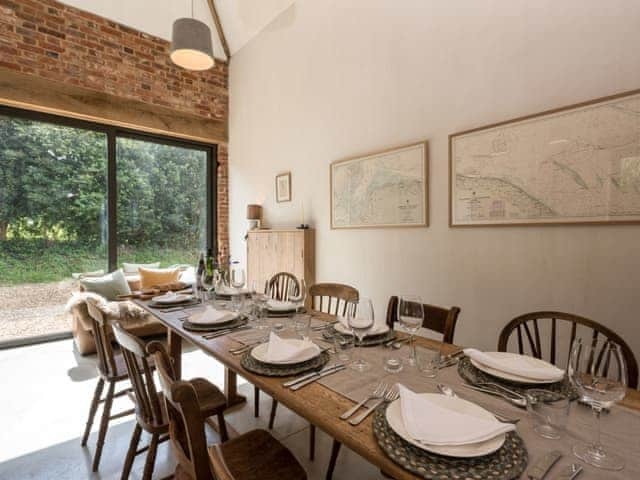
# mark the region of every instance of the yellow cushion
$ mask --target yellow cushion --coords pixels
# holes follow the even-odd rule
[[[166,284],[167,283],[177,281],[179,276],[180,270],[179,268],[171,269],[159,269],[143,268],[141,267],[138,269],[140,277],[140,288],[144,289],[152,287],[156,285]]]

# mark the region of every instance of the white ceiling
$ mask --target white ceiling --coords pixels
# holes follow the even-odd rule
[[[60,0],[64,3],[96,14],[164,39],[170,40],[173,21],[177,18],[191,16],[191,0]],[[216,5],[227,41],[232,55],[250,40],[283,11],[293,4],[296,0],[215,0]],[[193,0],[194,17],[206,23],[211,28],[215,57],[224,59],[225,55],[207,4],[207,0]]]

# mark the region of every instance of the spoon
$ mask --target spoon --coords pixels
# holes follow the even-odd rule
[[[450,386],[443,384],[438,384],[437,387],[440,392],[441,393],[446,396],[454,398],[460,398],[454,391]],[[497,419],[502,422],[517,424],[521,419],[514,419],[494,412],[483,407],[493,415]]]

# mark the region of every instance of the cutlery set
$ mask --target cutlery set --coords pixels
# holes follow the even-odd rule
[[[516,406],[524,408],[527,402],[525,397],[519,393],[497,384],[488,382],[481,382],[473,385],[462,384],[465,388],[476,391],[490,394],[501,398]]]
[[[346,369],[346,365],[342,364],[337,364],[305,374],[292,380],[283,383],[283,387],[288,388],[295,391],[318,380],[319,379]]]
[[[228,328],[220,330],[210,333],[202,335],[202,338],[208,340],[213,339],[227,335],[235,332],[249,330],[253,327],[245,325],[245,326],[236,327],[232,328]]]
[[[562,452],[555,450],[545,454],[536,461],[527,471],[527,477],[531,480],[543,480],[556,462],[562,457]],[[583,471],[583,467],[576,463],[572,463],[562,469],[558,476],[554,477],[558,480],[573,480]]]
[[[511,423],[516,424],[521,420],[518,418],[511,418],[500,414],[490,410],[485,407],[482,407],[490,413],[497,419],[502,422],[507,423]],[[438,384],[437,387],[440,392],[441,393],[446,396],[453,397],[459,397],[456,393],[450,386],[442,384]]]

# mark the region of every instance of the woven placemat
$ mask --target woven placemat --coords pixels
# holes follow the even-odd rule
[[[388,341],[392,340],[396,338],[396,334],[394,330],[389,330],[383,334],[372,336],[367,336],[361,341],[363,342],[358,341],[356,345],[366,347],[376,346]],[[327,339],[332,340],[335,335],[352,336],[350,335],[346,335],[342,333],[337,331],[333,325],[326,330],[323,331],[323,337]]]
[[[502,447],[494,453],[482,457],[466,458],[458,458],[443,456],[423,450],[407,442],[394,432],[386,420],[386,408],[380,408],[375,412],[373,422],[373,429],[377,442],[383,451],[398,465],[422,478],[429,480],[441,480],[445,479],[458,480],[509,480],[519,478],[526,468],[528,461],[528,453],[520,436],[515,432],[508,432]]]
[[[562,381],[549,384],[528,384],[512,382],[502,378],[491,375],[480,370],[473,365],[468,357],[464,356],[458,363],[458,373],[464,380],[471,384],[475,384],[479,382],[493,382],[504,386],[523,395],[528,389],[541,389],[556,393],[560,393],[566,395],[573,400],[578,398],[577,392],[571,385],[566,376]]]
[[[226,329],[240,327],[245,325],[249,322],[246,317],[239,317],[232,321],[217,325],[210,325],[194,324],[190,323],[188,319],[183,322],[183,326],[185,330],[195,332],[213,332]]]
[[[241,360],[241,365],[247,370],[253,373],[266,376],[281,377],[300,374],[310,370],[318,369],[324,366],[329,361],[330,356],[326,351],[315,357],[307,361],[299,363],[287,365],[277,365],[264,363],[257,360],[253,357],[250,351],[244,354]]]

